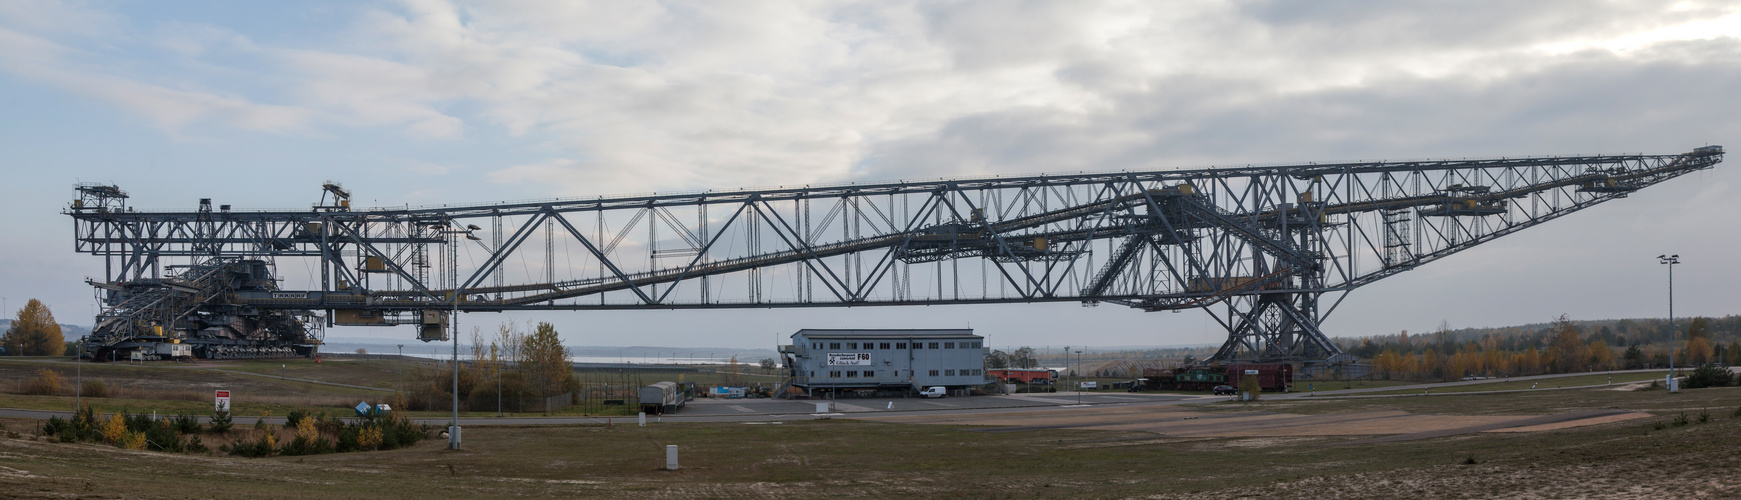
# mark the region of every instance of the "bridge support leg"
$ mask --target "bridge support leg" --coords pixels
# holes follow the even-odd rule
[[[1239,297],[1229,301],[1231,327],[1228,338],[1213,359],[1223,362],[1285,362],[1294,361],[1317,362],[1329,361],[1344,353],[1318,329],[1317,294],[1301,293],[1272,293],[1253,296]]]

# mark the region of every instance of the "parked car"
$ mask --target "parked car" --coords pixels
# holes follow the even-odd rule
[[[941,386],[934,386],[926,389],[920,393],[923,397],[930,398],[942,398],[947,396],[947,391],[945,387]]]
[[[1213,387],[1213,394],[1218,395],[1234,395],[1238,393],[1238,390],[1232,386],[1226,385],[1221,385]]]

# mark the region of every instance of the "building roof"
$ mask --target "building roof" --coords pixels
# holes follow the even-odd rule
[[[918,338],[957,339],[962,338],[983,339],[983,337],[972,333],[973,329],[803,329],[793,334],[794,339],[800,335],[810,339],[883,338],[895,339],[906,338]]]

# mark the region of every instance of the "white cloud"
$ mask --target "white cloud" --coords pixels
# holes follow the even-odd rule
[[[456,140],[486,129],[507,134],[551,161],[495,167],[491,179],[538,195],[822,182],[967,173],[1125,168],[1167,157],[1171,163],[1226,159],[1225,147],[1195,139],[1228,120],[1245,120],[1242,129],[1299,119],[1277,113],[1307,113],[1333,123],[1371,113],[1372,98],[1429,110],[1437,106],[1425,92],[1503,86],[1597,61],[1612,67],[1669,62],[1688,64],[1737,56],[1720,45],[1689,44],[1734,32],[1736,9],[1697,2],[1493,2],[1459,5],[1251,2],[801,3],[451,2],[410,0],[388,6],[360,8],[352,23],[329,38],[258,43],[225,27],[166,21],[128,32],[129,21],[109,13],[33,7],[23,23],[40,36],[0,30],[0,44],[21,49],[0,57],[8,69],[116,103],[172,129],[213,124],[272,131],[309,130],[333,135],[349,128],[391,128],[417,140]],[[142,36],[164,51],[159,60],[105,67],[99,63],[148,56],[107,51],[91,39],[116,40]],[[1332,126],[1294,129],[1287,143],[1359,141],[1362,129]],[[66,19],[93,19],[90,30]],[[1344,92],[1360,92],[1369,102],[1348,99]]]

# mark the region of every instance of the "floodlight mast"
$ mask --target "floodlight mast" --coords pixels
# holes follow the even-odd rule
[[[1674,343],[1677,328],[1673,310],[1673,266],[1680,263],[1678,254],[1673,255],[1659,255],[1658,258],[1660,263],[1668,266],[1668,297],[1670,330],[1669,337],[1669,368],[1665,385],[1672,392],[1678,392],[1678,385],[1675,380]]]
[[[124,207],[126,194],[113,186],[81,185],[72,207],[76,250],[106,259],[104,280],[91,280],[108,299],[87,344],[98,357],[176,339],[196,345],[196,356],[219,351],[237,338],[265,338],[273,328],[211,336],[225,310],[258,311],[317,326],[414,324],[436,333],[451,329],[454,313],[523,310],[685,309],[1078,302],[1119,304],[1148,311],[1202,309],[1229,333],[1214,359],[1225,361],[1351,362],[1319,326],[1354,289],[1498,238],[1721,162],[1722,147],[1708,146],[1679,154],[1386,161],[1043,175],[694,192],[487,204],[352,209],[348,199],[302,211],[143,212]],[[315,259],[321,270],[308,290],[286,290],[234,277],[263,274],[279,259]],[[204,259],[167,279],[161,277],[166,257]],[[505,230],[486,244],[474,233],[484,220]],[[447,257],[447,266],[430,266],[431,255]]]

